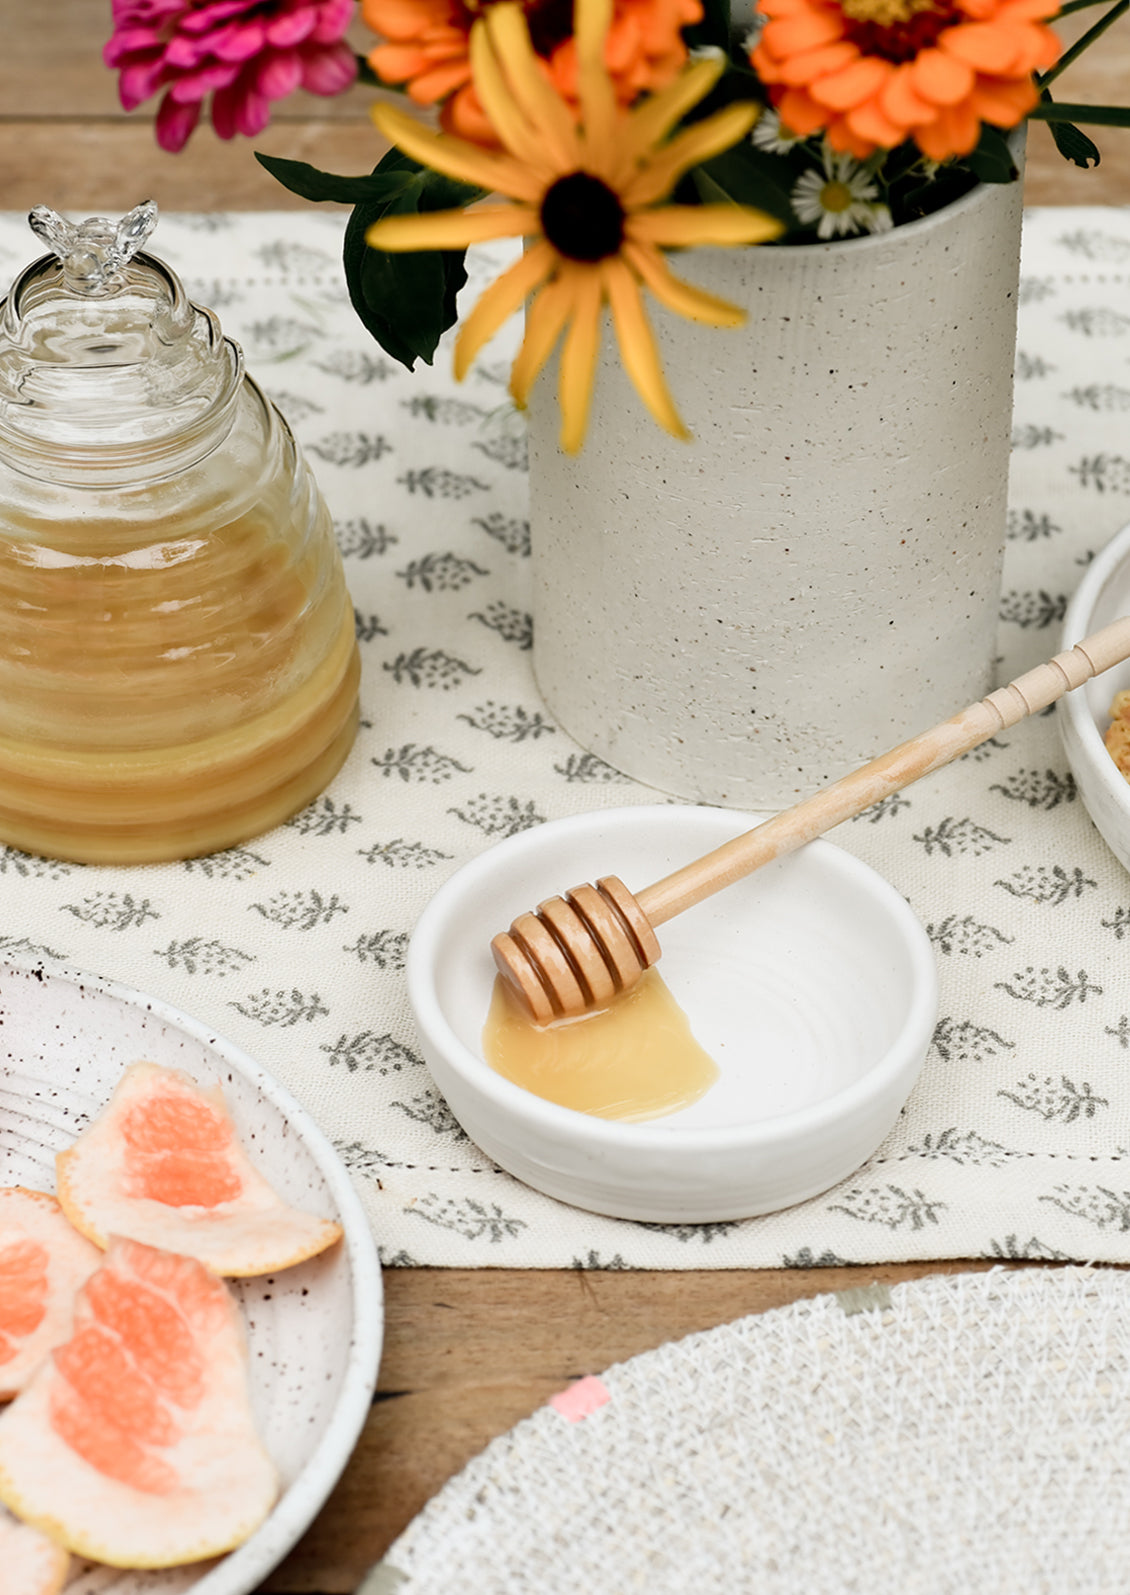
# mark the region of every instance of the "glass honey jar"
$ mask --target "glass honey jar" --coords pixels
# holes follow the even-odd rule
[[[156,221],[156,206],[146,202],[116,224],[100,217],[73,225],[42,206],[28,219],[52,252],[25,269],[0,307],[0,840],[29,852],[92,863],[131,863],[181,858],[225,848],[260,834],[308,803],[338,771],[356,735],[359,668],[353,613],[328,511],[286,422],[245,372],[242,354],[209,311],[190,303],[173,271],[141,249]]]

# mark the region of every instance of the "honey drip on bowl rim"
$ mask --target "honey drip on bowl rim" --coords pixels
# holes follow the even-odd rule
[[[687,1017],[656,970],[650,967],[633,988],[601,1011],[539,1027],[518,1005],[501,977],[496,977],[482,1039],[484,1058],[498,1073],[537,1096],[568,1108],[604,1118],[638,1122],[666,1116],[698,1101],[719,1076],[718,1066],[695,1040]]]

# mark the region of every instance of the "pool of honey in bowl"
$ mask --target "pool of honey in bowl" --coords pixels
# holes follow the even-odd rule
[[[698,1101],[719,1076],[718,1066],[695,1040],[688,1018],[655,968],[646,970],[635,986],[598,1012],[538,1027],[514,998],[501,977],[496,977],[482,1039],[484,1059],[501,1075],[534,1094],[565,1107],[611,1120],[642,1121],[667,1116]]]

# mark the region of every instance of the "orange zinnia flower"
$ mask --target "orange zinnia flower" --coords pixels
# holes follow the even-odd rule
[[[442,102],[441,123],[449,132],[495,148],[499,139],[484,113],[472,81],[469,47],[470,30],[477,15],[487,10],[487,0],[362,0],[361,13],[366,24],[387,41],[374,49],[367,59],[377,75],[390,84],[404,84],[410,97],[422,106]],[[658,89],[672,80],[687,57],[680,30],[702,18],[701,0],[617,0],[605,47],[605,61],[620,104],[630,104],[643,92]],[[571,103],[577,101],[577,62],[573,38],[571,0],[524,0],[523,7],[536,53],[543,59],[549,80]]]
[[[768,88],[783,123],[794,133],[806,137],[823,129],[832,148],[863,158],[913,138],[926,156],[937,161],[968,154],[978,142],[982,121],[1006,128],[1016,125],[1038,101],[1032,73],[1055,63],[1062,43],[1044,21],[1059,9],[1053,0],[760,0],[761,10],[768,18],[750,60]]]

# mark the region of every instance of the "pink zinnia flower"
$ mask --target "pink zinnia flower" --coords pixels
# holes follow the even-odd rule
[[[114,31],[103,52],[105,65],[120,72],[119,93],[124,108],[131,111],[162,88],[167,88],[156,115],[156,139],[169,152],[181,151],[199,120],[205,99],[211,94],[211,120],[218,137],[256,136],[269,121],[271,103],[300,88],[328,97],[346,89],[357,76],[356,56],[342,38],[354,14],[354,0],[112,0]]]

